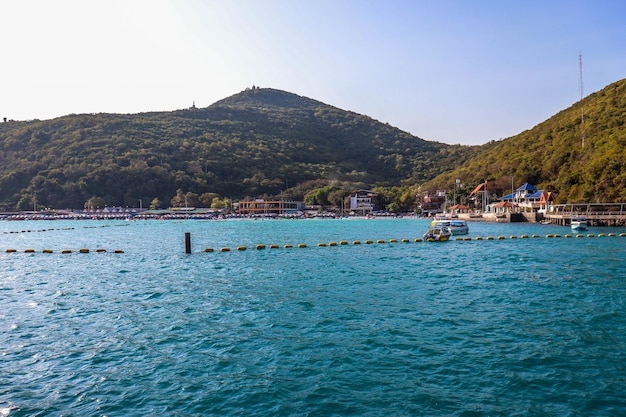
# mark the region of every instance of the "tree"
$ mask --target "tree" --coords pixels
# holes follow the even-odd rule
[[[386,207],[386,211],[390,212],[391,213],[398,213],[400,210],[400,205],[394,201],[394,202],[389,203]]]
[[[176,195],[171,199],[170,204],[173,207],[184,207],[185,205],[185,196],[183,193],[182,188],[181,190],[180,188],[176,190]]]
[[[155,198],[151,201],[150,206],[150,210],[155,210],[160,208],[162,203],[161,202],[158,198]]]
[[[344,201],[344,199],[350,195],[349,191],[347,191],[343,189],[335,189],[328,194],[328,201],[332,204],[338,207],[342,207],[342,201]]]
[[[219,195],[215,193],[211,193],[207,192],[200,195],[199,199],[200,201],[200,205],[203,207],[212,207],[212,205],[216,198],[219,200]]]
[[[304,198],[304,202],[309,205],[319,205],[324,206],[329,205],[329,196],[331,192],[337,190],[337,188],[333,186],[323,186],[325,187],[316,188],[312,190],[305,194]]]
[[[223,209],[229,207],[230,200],[226,199],[223,200],[218,197],[214,197],[210,206],[211,208],[216,209]]]
[[[195,193],[191,192],[187,192],[185,195],[185,207],[197,207],[201,206],[199,195]]]
[[[102,209],[106,207],[106,203],[104,199],[105,198],[93,196],[88,200],[84,203],[84,208],[93,210],[94,209]]]
[[[33,205],[33,201],[31,197],[27,195],[23,195],[16,205],[16,209],[21,211],[24,210],[32,209]]]

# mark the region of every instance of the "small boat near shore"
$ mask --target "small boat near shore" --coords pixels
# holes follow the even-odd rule
[[[423,236],[423,240],[430,242],[444,242],[449,240],[452,235],[449,227],[441,226],[433,226],[429,226],[427,232]]]
[[[587,225],[588,227],[587,221],[585,216],[574,216],[571,219],[570,227],[571,225],[571,230],[576,231],[580,231],[587,230]]]
[[[431,227],[442,227],[449,228],[452,235],[463,235],[469,233],[469,226],[465,220],[438,219],[436,219],[431,222]]]

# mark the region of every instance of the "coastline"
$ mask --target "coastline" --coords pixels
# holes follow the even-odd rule
[[[76,211],[66,210],[39,212],[26,211],[18,212],[0,212],[0,221],[45,221],[66,220],[127,221],[150,220],[196,220],[215,221],[238,220],[338,220],[365,219],[369,220],[386,219],[408,219],[423,220],[433,219],[436,217],[424,217],[410,213],[397,214],[387,213],[377,213],[372,215],[358,216],[360,215],[341,216],[331,212],[302,212],[282,215],[270,214],[231,214],[216,212],[210,209],[204,209],[178,210],[174,209],[160,210],[153,210],[128,209],[121,211]],[[569,224],[559,224],[558,219],[545,219],[542,213],[534,212],[502,213],[485,212],[481,213],[460,213],[446,217],[471,222],[504,223],[524,223],[535,224],[544,223],[563,226]],[[626,226],[621,219],[606,219],[587,216],[590,226],[604,226],[621,227]]]

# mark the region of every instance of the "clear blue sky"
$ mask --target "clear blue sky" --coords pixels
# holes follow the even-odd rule
[[[585,96],[626,77],[626,2],[615,0],[446,1],[294,0],[19,0],[0,0],[0,31],[2,64],[0,68],[0,117],[19,120],[52,118],[72,113],[168,111],[192,106],[204,107],[253,85],[284,90],[386,122],[422,138],[454,144],[480,144],[509,137],[532,127],[580,100],[578,56],[582,53]]]

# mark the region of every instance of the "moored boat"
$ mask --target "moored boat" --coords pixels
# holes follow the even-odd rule
[[[442,227],[449,228],[452,235],[461,235],[469,233],[469,226],[465,220],[458,220],[440,219],[436,219],[431,222],[431,227]]]
[[[429,226],[427,232],[423,236],[424,240],[429,242],[433,242],[437,241],[442,242],[449,240],[452,235],[449,227],[441,226],[433,226]]]
[[[586,230],[587,228],[587,222],[586,217],[582,216],[573,216],[571,220],[570,226],[573,231],[579,231]]]

